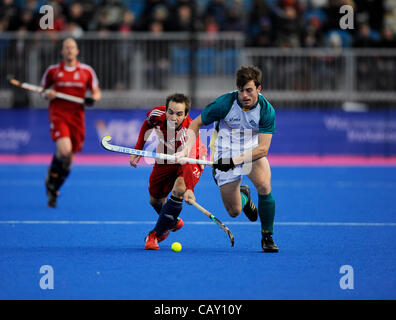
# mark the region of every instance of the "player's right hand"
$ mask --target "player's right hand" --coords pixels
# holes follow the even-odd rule
[[[174,154],[175,158],[176,156],[176,161],[177,163],[182,165],[186,163],[187,162],[183,161],[183,158],[185,158],[189,155],[188,154],[187,148],[184,148],[183,150]]]
[[[56,93],[58,92],[54,91],[56,90],[50,89],[43,92],[43,94],[45,99],[47,99],[52,100],[56,98]]]
[[[194,194],[192,190],[189,189],[188,188],[184,194],[184,198],[185,202],[186,202],[191,205],[191,200],[195,201],[196,199]]]
[[[138,163],[140,160],[141,156],[131,155],[130,157],[130,161],[129,161],[131,166],[135,168],[136,168]]]
[[[235,164],[234,163],[233,158],[219,158],[218,160],[213,163],[213,168],[222,171],[226,172],[227,171],[235,168]]]
[[[94,99],[90,97],[86,97],[85,99],[84,97],[84,104],[87,106],[93,106],[95,102],[95,101]]]

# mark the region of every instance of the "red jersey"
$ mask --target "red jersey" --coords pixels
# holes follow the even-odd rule
[[[41,85],[46,89],[52,86],[55,91],[79,97],[84,99],[87,89],[91,90],[91,91],[98,87],[98,80],[95,71],[88,65],[78,62],[76,66],[71,68],[65,67],[63,60],[61,63],[49,66],[42,77]],[[50,112],[64,112],[80,110],[83,111],[83,105],[78,103],[72,102],[57,98],[55,98],[50,103]]]
[[[140,131],[138,140],[134,148],[141,150],[144,148],[145,141],[148,137],[146,133],[149,130],[155,130],[159,141],[157,148],[157,153],[173,154],[180,151],[184,148],[187,136],[187,130],[193,120],[188,116],[184,119],[180,126],[173,133],[168,130],[166,116],[166,106],[162,105],[154,108],[147,113],[147,118],[144,122]],[[207,148],[201,143],[199,135],[196,142],[196,148],[191,151],[191,156],[197,159],[205,158],[207,154]]]
[[[56,98],[50,101],[49,109],[50,131],[53,140],[55,141],[60,138],[65,137],[69,137],[72,142],[72,152],[81,152],[85,138],[85,119],[84,106],[81,104]],[[61,63],[48,67],[43,76],[42,81],[42,86],[46,89],[52,86],[55,91],[64,93],[79,97],[84,98],[87,89],[93,90],[98,87],[98,80],[94,71],[90,66],[78,62],[76,66],[72,68],[66,67],[62,61]]]
[[[174,133],[167,129],[166,106],[162,105],[154,108],[147,113],[147,118],[142,125],[135,148],[141,150],[143,149],[145,142],[149,135],[151,130],[155,130],[159,141],[157,148],[157,152],[171,154],[180,151],[184,148],[187,136],[187,130],[193,120],[188,115]],[[195,164],[186,164],[182,165],[176,164],[159,164],[156,161],[151,176],[150,174],[149,189],[150,195],[157,199],[166,197],[172,189],[175,181],[178,176],[183,176],[187,189],[193,190],[195,185],[197,184],[201,176],[204,166]],[[190,156],[199,159],[205,159],[207,154],[207,150],[200,140],[200,137],[198,136],[195,149],[191,150]]]

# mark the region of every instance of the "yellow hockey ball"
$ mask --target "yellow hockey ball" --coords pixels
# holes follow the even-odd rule
[[[178,242],[174,242],[171,247],[174,252],[180,252],[182,249],[182,245]]]

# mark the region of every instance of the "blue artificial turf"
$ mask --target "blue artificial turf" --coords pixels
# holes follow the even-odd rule
[[[249,222],[243,213],[235,220],[229,217],[222,205],[218,189],[212,179],[210,170],[206,169],[196,189],[197,201],[211,211],[231,229],[235,237],[235,247],[231,247],[227,235],[205,216],[194,208],[185,204],[181,216],[186,223],[181,230],[171,234],[158,251],[144,251],[144,238],[155,222],[157,215],[148,203],[148,179],[151,168],[139,168],[103,166],[74,166],[71,175],[62,189],[56,209],[47,208],[44,187],[44,178],[48,167],[39,165],[1,165],[0,173],[0,299],[124,299],[145,300],[222,299],[229,300],[299,299],[396,299],[396,207],[393,200],[396,193],[396,168],[334,167],[272,167],[272,186],[277,208],[274,238],[280,249],[278,254],[264,254],[260,247],[260,224]],[[43,290],[40,286],[40,268],[49,264],[54,270],[54,290]],[[343,290],[340,286],[340,268],[344,265],[352,265],[354,273],[354,288]],[[183,249],[179,254],[169,248],[174,241],[182,242]],[[253,200],[257,202],[257,194],[252,191]],[[245,177],[246,184],[252,185]]]

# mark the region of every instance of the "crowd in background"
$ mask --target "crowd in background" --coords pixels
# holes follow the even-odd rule
[[[39,0],[0,0],[0,31],[39,31],[40,5],[49,4],[54,8],[54,31],[66,31],[77,37],[88,31],[118,31],[126,34],[141,31],[157,33],[161,32],[196,31],[215,33],[222,31],[237,31],[246,33],[248,46],[261,47],[396,47],[395,32],[385,24],[385,0],[253,0],[132,0],[128,1],[114,0],[54,0],[45,3]],[[344,4],[352,6],[354,10],[354,28],[344,30],[340,28],[339,22],[342,15],[339,10]]]

